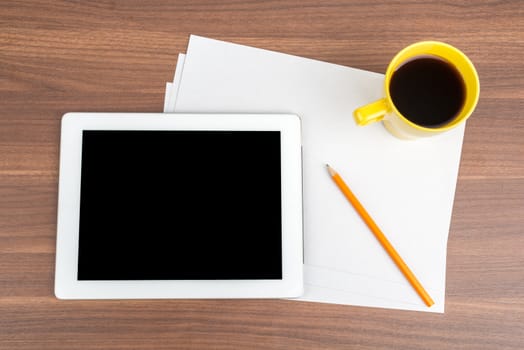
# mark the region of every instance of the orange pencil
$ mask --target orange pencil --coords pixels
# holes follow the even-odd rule
[[[428,307],[432,306],[434,302],[418,280],[397,252],[365,209],[348,187],[338,173],[328,165],[326,165],[331,177],[355,209],[383,247],[419,295]]]

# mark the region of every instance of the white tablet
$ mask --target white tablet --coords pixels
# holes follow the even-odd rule
[[[302,188],[300,120],[296,115],[184,114],[68,113],[62,119],[55,286],[55,296],[65,299],[167,298],[270,298],[299,296],[303,289]]]

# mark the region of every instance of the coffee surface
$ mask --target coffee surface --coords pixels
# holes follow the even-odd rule
[[[444,60],[434,57],[422,56],[406,62],[393,73],[389,87],[391,98],[395,106],[402,115],[415,124],[426,127],[439,127],[448,123],[456,117],[464,104],[465,96],[465,89],[463,80],[456,68]]]

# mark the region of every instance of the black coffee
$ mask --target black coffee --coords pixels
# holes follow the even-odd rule
[[[465,98],[465,87],[462,77],[456,69],[446,61],[434,57],[422,56],[405,63],[393,73],[389,88],[392,101],[400,113],[415,124],[426,127],[439,127],[455,118],[463,106]]]

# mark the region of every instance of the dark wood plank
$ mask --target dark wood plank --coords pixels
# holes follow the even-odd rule
[[[444,348],[483,349],[520,349],[524,347],[524,234],[524,120],[521,115],[524,108],[524,7],[519,1],[431,2],[421,1],[238,1],[75,1],[0,1],[0,241],[0,348],[4,349],[149,349],[179,348],[328,349],[440,349]],[[481,79],[481,98],[474,116],[468,121],[449,241],[446,310],[444,315],[277,300],[230,300],[58,301],[53,296],[60,118],[67,111],[162,111],[164,83],[172,79],[177,52],[184,52],[191,33],[381,72],[395,52],[413,41],[428,39],[444,40],[462,49],[475,63]]]

